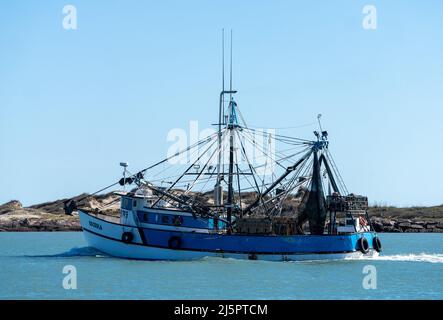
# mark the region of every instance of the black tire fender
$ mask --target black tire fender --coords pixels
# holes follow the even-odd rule
[[[182,242],[181,238],[176,236],[172,236],[169,240],[168,243],[168,247],[171,249],[179,249],[181,246],[181,242]]]
[[[358,246],[360,251],[364,254],[370,253],[369,252],[369,244],[368,240],[364,237],[361,237],[358,241]]]
[[[373,247],[376,251],[380,253],[382,250],[382,245],[379,237],[374,237],[373,240]]]
[[[132,232],[124,232],[122,235],[122,241],[127,244],[132,243],[132,242],[134,238],[134,236]]]

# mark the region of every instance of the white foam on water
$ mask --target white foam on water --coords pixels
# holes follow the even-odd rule
[[[349,260],[359,260],[382,261],[388,261],[411,262],[416,262],[439,263],[443,263],[443,254],[435,254],[422,253],[418,254],[410,254],[388,255],[384,255],[382,254],[378,256],[370,257],[364,257],[366,256],[349,258]]]

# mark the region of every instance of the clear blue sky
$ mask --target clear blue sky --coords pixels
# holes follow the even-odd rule
[[[220,89],[220,33],[222,28],[234,28],[234,86],[239,92],[237,100],[244,115],[252,126],[273,127],[290,127],[314,122],[318,113],[323,114],[323,123],[330,133],[331,150],[350,191],[370,196],[370,201],[401,206],[443,204],[442,142],[443,134],[443,1],[357,1],[140,1],[54,1],[1,1],[0,9],[0,203],[17,198],[27,205],[94,191],[120,178],[119,161],[128,161],[135,170],[164,157],[170,144],[165,139],[171,128],[187,128],[189,120],[198,120],[203,127],[216,122],[218,97]],[[62,7],[67,4],[76,5],[78,12],[78,29],[70,32],[62,28]],[[377,6],[378,30],[370,31],[362,29],[362,8],[366,3]],[[312,137],[313,126],[298,129],[280,130],[281,134]]]

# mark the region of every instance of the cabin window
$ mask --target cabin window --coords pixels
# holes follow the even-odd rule
[[[136,207],[137,205],[137,201],[135,200],[133,200],[133,207]]]
[[[146,222],[148,222],[148,214],[145,213],[143,216],[143,220]]]
[[[132,210],[132,201],[130,199],[126,198],[122,198],[121,204],[121,208],[124,209],[128,210]]]
[[[162,223],[165,224],[169,224],[169,217],[167,215],[163,215],[162,218]]]

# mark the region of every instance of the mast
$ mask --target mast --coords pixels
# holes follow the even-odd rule
[[[236,104],[232,98],[232,93],[230,93],[229,114],[229,122],[228,127],[230,139],[229,142],[229,166],[228,187],[227,210],[227,220],[230,224],[232,221],[232,216],[234,201],[233,177],[234,171],[234,142],[235,126],[237,122],[236,115],[236,109],[235,111]],[[232,31],[231,29],[230,54],[230,92],[232,92]]]
[[[230,111],[229,124],[228,126],[230,138],[229,155],[229,165],[228,188],[228,192],[227,205],[226,203],[227,209],[227,220],[230,224],[232,221],[233,203],[234,197],[233,182],[234,160],[234,131],[235,109],[234,111],[235,106],[235,102],[232,100],[230,103]]]
[[[222,29],[222,90],[220,95],[219,108],[218,132],[218,148],[217,177],[217,181],[215,186],[215,190],[214,194],[215,198],[215,205],[220,208],[222,204],[223,190],[221,184],[221,176],[222,148],[222,124],[224,116],[223,107],[223,97],[225,90],[225,69],[224,58],[225,54],[224,45],[224,29]]]
[[[220,94],[219,107],[218,136],[218,152],[217,175],[217,180],[214,191],[215,197],[215,205],[220,209],[223,205],[223,191],[221,183],[223,179],[224,172],[222,172],[222,152],[222,140],[223,134],[222,127],[225,123],[224,118],[225,118],[224,105],[224,97],[226,94],[230,94],[229,107],[228,111],[229,113],[229,120],[227,127],[229,134],[229,164],[228,187],[228,196],[225,208],[227,208],[227,221],[231,224],[232,218],[234,195],[233,185],[234,163],[234,143],[235,129],[237,122],[235,110],[236,105],[232,97],[232,95],[238,92],[232,89],[232,29],[231,32],[230,65],[230,86],[229,90],[225,90],[225,67],[224,58],[225,54],[224,43],[224,29],[222,29],[222,90]]]

